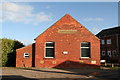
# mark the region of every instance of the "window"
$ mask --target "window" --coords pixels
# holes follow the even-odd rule
[[[108,39],[107,42],[107,44],[111,44],[111,39]]]
[[[108,51],[108,56],[111,57],[111,51]]]
[[[102,56],[105,56],[105,51],[102,51]]]
[[[105,40],[101,40],[101,44],[105,44]]]
[[[29,53],[24,53],[24,58],[29,58]]]
[[[116,56],[116,50],[113,50],[112,53],[113,56]]]
[[[84,58],[89,58],[90,56],[90,43],[88,42],[82,42],[81,45],[81,57]]]
[[[54,42],[46,42],[45,45],[45,57],[48,58],[53,58],[54,56]]]

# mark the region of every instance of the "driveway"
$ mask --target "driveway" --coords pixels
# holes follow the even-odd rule
[[[117,70],[113,69],[115,70],[111,69],[98,69],[84,68],[74,69],[76,68],[72,69],[73,68],[69,69],[65,69],[49,68],[12,68],[4,67],[3,69],[2,67],[2,72],[1,77],[2,75],[2,80],[119,80],[119,70],[115,69]]]

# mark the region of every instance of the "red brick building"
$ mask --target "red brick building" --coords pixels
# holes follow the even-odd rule
[[[120,56],[120,26],[116,27],[107,29],[105,29],[99,32],[97,35],[101,40],[101,59],[104,59],[109,61],[112,60],[116,59],[117,60]]]
[[[16,50],[16,67],[49,67],[66,68],[73,68],[88,67],[99,67],[100,65],[100,40],[83,26],[68,14],[67,14],[64,16],[49,28],[46,31],[41,34],[36,38],[35,39],[35,43],[26,47]]]

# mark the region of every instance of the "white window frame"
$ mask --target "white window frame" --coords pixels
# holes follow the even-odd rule
[[[24,53],[24,58],[29,58],[29,53]],[[27,54],[27,55],[26,56],[26,54]]]
[[[101,44],[104,45],[105,44],[105,40],[101,40]]]
[[[102,51],[102,56],[105,56],[105,51]],[[104,54],[103,55],[103,53],[104,53]]]
[[[116,50],[113,50],[112,53],[113,56],[116,56]]]
[[[111,39],[107,39],[107,44],[111,44],[111,42],[112,44]]]
[[[55,48],[53,47],[46,47],[46,44],[49,43],[55,43],[53,42],[45,42],[45,43],[44,47],[45,45],[44,51],[44,58],[54,58],[56,56],[52,57],[46,57],[46,48]],[[54,54],[55,56],[55,51]]]
[[[81,47],[81,44],[84,43],[91,43],[89,42],[81,42],[80,45],[80,57],[83,58],[91,58],[89,57],[82,57],[82,56],[81,52],[82,54],[81,49],[84,48],[90,49],[90,47]]]

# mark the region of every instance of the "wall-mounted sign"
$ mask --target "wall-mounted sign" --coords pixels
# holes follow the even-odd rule
[[[63,51],[63,54],[68,54],[68,51]]]
[[[91,61],[91,64],[96,64],[96,61]]]
[[[78,62],[82,63],[85,61],[81,60]]]
[[[40,61],[40,64],[44,64],[44,61]]]
[[[74,34],[78,31],[76,30],[58,30],[58,33],[67,34]]]
[[[52,61],[52,64],[56,64],[56,61]]]

